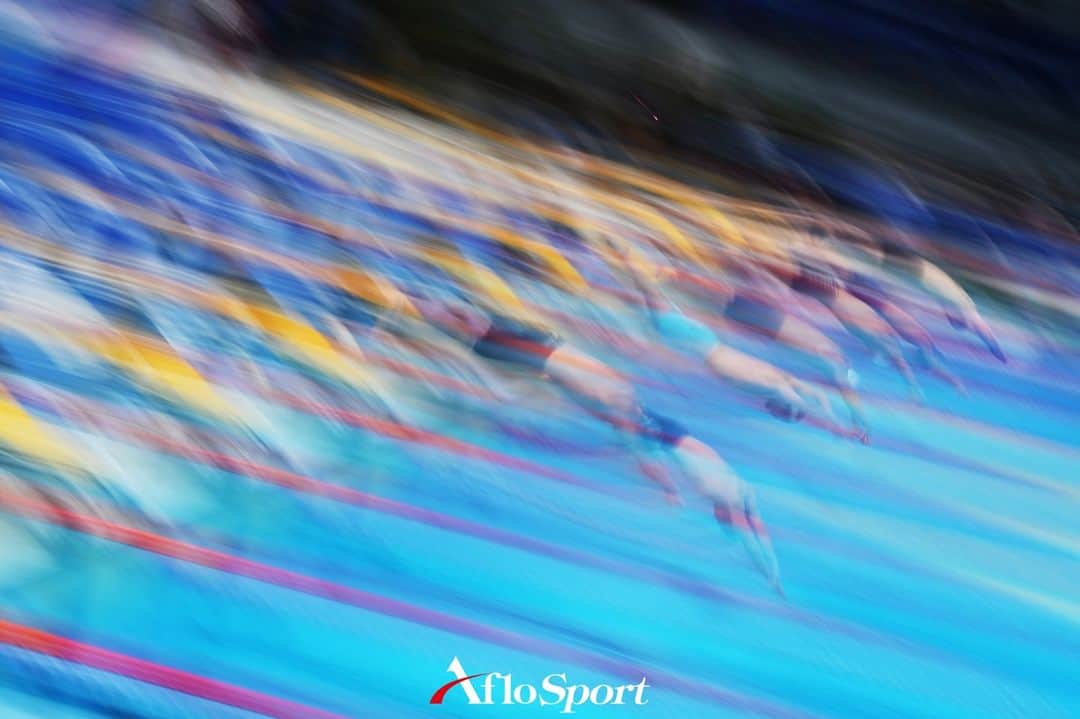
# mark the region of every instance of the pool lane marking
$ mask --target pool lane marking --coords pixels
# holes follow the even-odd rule
[[[67,662],[81,665],[206,700],[217,704],[230,706],[276,719],[348,719],[343,715],[334,713],[197,674],[132,656],[5,619],[0,618],[0,643]]]
[[[256,389],[256,394],[284,406],[323,418],[329,417],[344,424],[407,443],[419,444],[467,458],[524,472],[539,477],[574,486],[624,501],[637,501],[634,494],[584,479],[570,473],[431,431],[333,406],[273,389]]]
[[[733,605],[807,625],[828,628],[851,637],[895,648],[911,648],[907,643],[866,628],[837,621],[769,600],[763,600],[733,592],[671,572],[595,555],[413,505],[226,454],[140,430],[136,426],[122,427],[113,422],[106,436],[128,440],[160,452],[288,489],[411,521],[547,557],[649,582],[661,582],[677,590],[726,605]],[[78,415],[81,420],[124,408],[109,408],[107,403],[79,398],[66,391],[49,389],[51,393],[86,406],[88,412]],[[43,396],[36,390],[28,390],[22,381],[16,384],[16,392],[31,399]],[[102,424],[89,428],[104,434]]]
[[[767,598],[761,599],[729,590],[670,571],[574,549],[422,507],[241,458],[139,430],[131,419],[110,423],[108,434],[101,423],[89,428],[121,441],[129,441],[166,454],[294,491],[390,516],[556,560],[622,576],[632,580],[661,583],[679,592],[723,605],[732,605],[813,628],[828,630],[858,640],[939,660],[956,662],[955,658],[942,655],[934,649],[859,624],[842,621]],[[83,399],[64,391],[50,388],[50,392],[87,406],[87,413],[77,415],[82,421],[87,416],[103,417],[126,410],[121,407],[107,407],[109,403]],[[16,388],[21,395],[37,394],[36,390],[29,393],[21,381]],[[872,556],[865,561],[882,561],[882,557]],[[814,545],[804,540],[799,543]]]
[[[0,490],[0,511],[43,522],[185,563],[283,588],[418,625],[537,656],[569,662],[616,677],[635,680],[645,675],[657,686],[697,699],[717,702],[733,708],[777,719],[808,719],[814,715],[677,674],[607,657],[588,650],[499,628],[375,593],[292,571],[104,519],[76,512]]]
[[[256,247],[251,243],[206,230],[194,228],[151,211],[132,202],[98,190],[79,180],[48,170],[33,168],[26,172],[41,185],[89,205],[234,256],[247,257],[291,273],[337,287],[349,294],[371,301],[372,293],[362,289],[374,283],[388,290],[393,286],[387,279],[368,272],[323,262],[312,262]],[[186,288],[185,294],[220,314],[261,329],[285,346],[285,350],[318,369],[362,390],[369,390],[370,375],[351,363],[345,362],[330,340],[313,328],[278,311],[257,303]],[[446,255],[424,251],[428,259],[461,277],[481,278],[495,275],[489,270]],[[638,383],[671,391],[669,386],[647,378],[637,378],[620,371],[624,378]],[[114,267],[114,275],[131,276],[135,272],[131,269]],[[49,245],[48,240],[33,237],[39,245]],[[393,307],[397,304],[384,299],[381,304]],[[410,315],[407,304],[401,310]],[[146,288],[153,290],[156,279]],[[106,198],[111,202],[107,203],[98,198]]]
[[[283,222],[294,223],[347,244],[376,248],[378,244],[368,239],[370,233],[296,209],[283,203],[268,199],[253,191],[239,191],[228,183],[209,174],[131,144],[125,140],[109,140],[119,151],[158,169],[182,175],[229,197],[243,206]],[[493,270],[462,255],[456,250],[415,247],[395,241],[394,251],[409,257],[415,257],[441,268],[472,288],[479,289],[501,312],[516,314],[533,312],[541,316],[546,315],[571,326],[588,329],[589,325],[571,314],[521,299]],[[362,270],[330,265],[327,273],[334,283],[355,296],[394,312],[402,312],[415,319],[419,314],[389,279],[368,268]],[[392,203],[385,199],[374,200],[334,178],[291,162],[287,167],[306,174],[317,182],[335,185],[370,204],[387,206],[397,210],[415,214],[414,210],[403,203]],[[352,273],[379,287],[378,293],[358,291],[354,288],[362,283],[353,282],[347,287],[337,281],[344,277],[344,273]],[[616,369],[620,376],[636,383],[672,392],[671,386],[648,378],[636,377]],[[266,161],[281,162],[261,149],[246,143],[239,147],[243,152],[259,153]],[[630,297],[615,292],[616,297],[644,305],[636,293]],[[593,289],[612,295],[612,289],[593,285]],[[619,332],[618,338],[624,346],[632,341]],[[401,303],[393,300],[390,293],[401,298]],[[320,281],[328,282],[328,277],[320,277]],[[317,262],[325,262],[324,258],[317,258]]]

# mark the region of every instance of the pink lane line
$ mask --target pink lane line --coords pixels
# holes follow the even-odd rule
[[[688,696],[712,701],[775,719],[809,719],[812,715],[765,700],[744,695],[676,674],[645,668],[636,664],[603,656],[586,650],[520,634],[410,603],[196,545],[20,496],[16,493],[0,491],[0,510],[38,520],[187,563],[277,586],[419,625],[538,656],[570,662],[618,677],[636,679],[647,675],[654,684]],[[343,719],[332,714],[298,713],[294,710],[310,711],[299,705],[286,704],[275,709],[288,709],[294,713],[269,713],[273,717],[312,717],[316,719]],[[182,687],[182,673],[172,679]]]
[[[213,702],[238,708],[276,719],[347,719],[344,715],[337,714],[230,684],[200,675],[134,657],[6,620],[0,618],[0,643],[126,677]]]
[[[675,590],[721,604],[737,606],[804,625],[827,628],[845,635],[885,645],[911,648],[909,644],[858,625],[844,623],[786,605],[741,594],[665,570],[609,558],[396,500],[227,454],[206,449],[191,443],[167,439],[160,435],[138,429],[129,418],[122,424],[110,423],[108,436],[129,440],[157,451],[287,489],[389,516],[556,560],[622,576],[635,580],[662,584]],[[87,407],[87,414],[74,418],[64,416],[70,421],[85,420],[86,415],[99,419],[117,410],[105,403],[72,396],[68,398]],[[20,386],[16,393],[37,398],[38,394]],[[97,424],[90,428],[103,433],[105,424]]]
[[[290,408],[325,417],[387,437],[405,442],[424,445],[462,456],[553,480],[628,501],[634,501],[627,493],[582,479],[566,472],[426,430],[332,406],[279,391],[269,390],[262,394],[268,398]]]

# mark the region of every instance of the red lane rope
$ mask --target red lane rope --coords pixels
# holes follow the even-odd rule
[[[11,621],[0,619],[0,643],[122,676],[220,704],[234,707],[277,719],[348,719],[343,715],[333,713],[196,674],[92,645]]]
[[[808,625],[829,626],[841,633],[891,645],[891,639],[856,625],[844,625],[807,612],[796,611],[788,606],[743,595],[664,570],[604,557],[396,500],[227,454],[206,449],[136,428],[128,422],[110,424],[111,436],[131,440],[159,451],[288,489],[448,531],[519,550],[638,580],[665,584],[673,589],[727,605],[734,605]],[[104,403],[80,399],[89,407],[88,414]],[[104,427],[99,424],[94,428],[101,433]],[[104,415],[99,411],[93,414],[99,419]]]
[[[260,393],[267,398],[285,406],[318,416],[329,417],[339,422],[397,440],[427,446],[468,458],[516,470],[628,501],[634,501],[633,497],[617,489],[583,479],[563,471],[426,430],[336,407],[275,390],[268,390]]]
[[[777,719],[805,719],[810,714],[661,670],[644,671],[640,665],[559,643],[489,626],[483,623],[200,546],[20,496],[12,491],[0,491],[0,510],[49,523],[151,553],[355,607],[370,612],[538,656],[564,660],[619,677],[633,678],[646,674],[673,691],[743,709]],[[153,665],[99,649],[101,654],[69,652],[63,657],[118,673],[167,686],[193,695],[196,688],[214,696],[240,703],[275,719],[341,719],[345,718],[282,700],[260,699],[261,695],[236,688],[232,694],[222,684],[192,676],[194,683],[189,687],[185,673]],[[32,642],[34,634],[11,632],[11,641],[0,623],[0,642],[15,644],[19,636],[29,636],[24,641],[53,656],[66,647],[44,641]]]

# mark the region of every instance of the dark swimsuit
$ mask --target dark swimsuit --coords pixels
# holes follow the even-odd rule
[[[681,440],[689,435],[688,430],[680,423],[663,415],[658,414],[642,407],[641,413],[640,430],[642,435],[660,443],[675,447]]]
[[[912,244],[908,240],[891,237],[882,240],[882,249],[885,256],[890,259],[899,259],[908,260],[916,258],[920,256]]]
[[[553,331],[501,315],[493,315],[488,329],[473,345],[473,350],[478,356],[514,364],[542,372],[550,355],[562,344],[562,339]],[[642,408],[639,420],[639,430],[642,435],[663,444],[674,446],[689,434],[688,430],[678,422],[667,417]]]
[[[542,372],[549,357],[562,343],[562,339],[553,331],[502,315],[493,315],[488,329],[473,345],[472,349],[477,355],[490,359],[519,365]]]
[[[756,296],[752,296],[743,292],[738,292],[725,309],[723,314],[729,319],[751,327],[763,335],[771,339],[775,339],[779,332],[785,313],[778,306]]]
[[[880,311],[888,301],[888,297],[885,287],[875,278],[859,272],[855,272],[850,275],[846,284],[848,291],[854,296],[875,310]]]
[[[842,283],[834,271],[825,264],[805,259],[798,259],[799,270],[790,285],[795,291],[820,299],[832,299],[842,287]]]

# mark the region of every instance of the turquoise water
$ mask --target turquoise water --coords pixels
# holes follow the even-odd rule
[[[251,400],[277,429],[277,439],[295,454],[295,470],[323,483],[302,492],[119,439],[99,439],[179,540],[323,581],[283,580],[281,570],[239,577],[236,563],[214,568],[6,510],[0,517],[2,619],[347,717],[555,716],[557,707],[470,707],[459,689],[442,706],[429,706],[430,695],[453,676],[446,671],[456,656],[469,672],[510,672],[516,681],[539,684],[543,676],[566,672],[569,683],[648,684],[647,705],[576,707],[575,716],[600,717],[1062,717],[1080,714],[1080,521],[1078,514],[1076,356],[1042,342],[1015,311],[978,296],[979,305],[996,325],[1013,360],[1000,367],[974,344],[949,347],[951,365],[971,389],[966,397],[926,380],[926,405],[913,405],[891,372],[853,351],[874,441],[867,447],[803,425],[779,424],[691,365],[675,370],[661,356],[604,356],[620,369],[635,375],[647,405],[681,419],[756,488],[763,516],[772,532],[787,591],[786,600],[773,596],[735,542],[715,525],[709,507],[687,487],[682,507],[669,506],[640,476],[608,429],[554,400],[509,406],[448,392],[444,402],[409,402],[409,421],[415,426],[499,452],[498,462],[401,439],[264,400]],[[106,77],[91,67],[66,66],[20,48],[4,50],[11,71],[1,82],[6,141],[39,147],[40,159],[71,173],[102,171],[69,147],[51,143],[49,131],[102,124],[169,153],[170,147],[136,117],[168,116],[147,90]],[[11,645],[0,651],[0,705],[5,717],[254,716],[248,712],[89,665],[88,653],[75,651],[58,658]],[[127,385],[85,387],[93,361],[64,375],[51,360],[7,335],[4,377],[30,379],[83,395],[128,396]],[[115,217],[84,236],[85,245],[128,251],[144,238],[138,229]],[[47,190],[29,185],[10,196],[4,212],[27,227],[33,215],[11,197],[44,203]],[[773,347],[747,337],[736,340],[754,353],[782,365],[799,365]],[[24,176],[8,143],[3,179],[12,184]],[[269,247],[292,237],[267,220],[263,239]],[[141,102],[127,124],[108,101]],[[176,182],[181,203],[198,204],[200,191]],[[49,203],[85,223],[87,208]],[[280,357],[265,357],[280,373],[299,372]],[[44,420],[57,421],[45,405],[26,402]],[[365,494],[323,496],[339,485]],[[88,439],[94,432],[72,426],[70,437]],[[377,407],[340,401],[369,416]],[[543,295],[572,312],[572,299]],[[534,291],[528,280],[512,280],[522,294]]]

